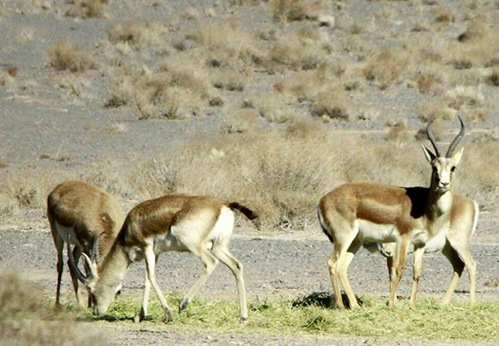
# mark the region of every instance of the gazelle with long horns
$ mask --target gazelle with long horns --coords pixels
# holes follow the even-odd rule
[[[258,217],[251,210],[235,202],[227,203],[214,198],[203,196],[169,195],[143,202],[134,207],[127,216],[123,226],[111,250],[98,271],[92,270],[91,276],[86,277],[76,268],[80,279],[86,284],[92,294],[95,314],[100,315],[105,313],[112,302],[130,264],[145,259],[146,265],[146,276],[142,307],[140,313],[135,318],[136,323],[146,318],[149,293],[152,285],[164,309],[167,323],[172,319],[172,310],[167,304],[157,282],[155,268],[159,254],[168,251],[190,252],[198,256],[204,264],[204,271],[181,301],[179,311],[184,311],[189,303],[206,281],[220,260],[230,269],[235,277],[239,294],[240,310],[240,320],[245,320],[247,316],[246,296],[242,264],[229,253],[229,246],[234,224],[234,210],[240,210],[250,221]],[[88,256],[84,256],[89,263]]]
[[[414,244],[414,269],[413,286],[410,302],[410,306],[415,306],[417,290],[422,267],[423,254],[427,243],[431,240],[435,242],[445,241],[452,218],[457,216],[452,213],[453,199],[452,185],[454,172],[462,157],[463,149],[455,151],[465,132],[465,126],[460,117],[461,130],[451,143],[445,156],[441,155],[430,129],[432,122],[426,128],[427,135],[435,151],[435,155],[423,145],[423,151],[432,168],[430,187],[399,187],[375,183],[352,183],[341,185],[322,197],[318,206],[319,221],[323,230],[333,244],[333,252],[328,263],[337,308],[344,308],[340,287],[340,280],[349,299],[350,307],[355,308],[359,306],[348,279],[347,270],[355,254],[363,244],[395,242],[394,265],[388,306],[394,306],[397,291],[405,266],[409,245]],[[459,213],[470,213],[470,210],[463,210]]]
[[[56,308],[60,306],[60,292],[64,261],[63,256],[64,243],[68,242],[68,255],[71,255],[76,266],[82,253],[91,257],[92,267],[98,267],[99,257],[107,255],[121,227],[124,217],[120,207],[114,198],[106,192],[92,185],[78,181],[66,181],[57,186],[47,197],[47,215],[50,225],[52,237],[57,251],[57,271]],[[70,267],[70,272],[74,289],[79,305],[85,308],[85,303],[79,287],[76,272]],[[73,250],[70,249],[70,244],[74,246]]]

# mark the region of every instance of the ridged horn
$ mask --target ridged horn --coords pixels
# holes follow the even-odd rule
[[[446,154],[446,158],[450,158],[453,154],[457,146],[460,142],[464,136],[465,132],[465,127],[463,122],[460,116],[458,114],[458,118],[460,122],[461,127],[460,131],[456,137],[454,139],[449,146],[448,150]]]
[[[426,133],[435,151],[435,155],[438,157],[441,157],[441,155],[436,143],[435,139],[432,133],[431,134],[430,128],[435,119],[435,116],[429,123],[426,128]]]
[[[82,283],[86,284],[87,282],[87,278],[81,271],[78,267],[74,258],[73,251],[71,250],[70,243],[70,235],[68,232],[67,242],[68,262],[70,269],[70,271],[74,274],[76,274],[76,276]]]

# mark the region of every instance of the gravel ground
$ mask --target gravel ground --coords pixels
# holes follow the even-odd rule
[[[235,235],[231,252],[245,265],[245,277],[249,298],[293,297],[297,298],[316,292],[330,291],[326,263],[331,250],[330,242],[320,233],[308,236],[288,234],[276,236],[264,236],[245,233]],[[88,324],[89,328],[105,332],[111,344],[122,345],[168,343],[196,345],[213,344],[315,345],[328,344],[344,345],[385,344],[393,345],[454,344],[440,341],[347,337],[296,337],[205,333],[207,332],[188,334],[168,331],[167,327],[124,323],[119,325],[102,321]],[[0,269],[18,268],[21,276],[35,282],[47,296],[55,296],[56,268],[56,253],[48,230],[2,229],[0,233]],[[384,296],[388,295],[388,284],[384,258],[379,255],[360,250],[350,267],[350,277],[355,294],[374,294]],[[160,285],[164,292],[185,292],[202,269],[201,262],[192,255],[181,253],[166,253],[161,255],[157,269]],[[481,243],[481,235],[487,236],[483,230],[477,237],[477,242],[471,248],[472,254],[477,263],[477,300],[481,301],[498,298],[498,289],[488,283],[496,277],[499,258],[499,246]],[[451,274],[451,266],[440,253],[425,256],[425,266],[420,286],[420,297],[442,298]],[[227,268],[219,266],[200,294],[205,297],[232,297],[237,300],[234,278]],[[139,305],[143,284],[143,263],[136,263],[131,266],[123,284],[123,292],[136,298]],[[467,276],[463,274],[453,299],[467,301],[469,296]],[[411,268],[409,264],[399,290],[399,296],[409,296],[411,287]],[[63,291],[66,299],[74,300],[67,271],[63,277]]]

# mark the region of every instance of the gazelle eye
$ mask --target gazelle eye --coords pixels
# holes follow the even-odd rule
[[[451,173],[455,173],[454,172],[456,168],[454,165],[451,169]]]

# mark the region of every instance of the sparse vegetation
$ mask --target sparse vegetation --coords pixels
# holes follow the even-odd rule
[[[249,300],[249,318],[244,325],[237,323],[234,318],[238,310],[237,301],[195,299],[189,307],[189,312],[177,316],[169,326],[170,330],[185,332],[204,330],[212,332],[235,332],[267,334],[277,334],[289,336],[298,335],[330,335],[401,338],[417,338],[435,340],[445,340],[496,341],[499,336],[495,326],[499,323],[499,303],[479,304],[473,307],[457,304],[442,306],[432,300],[421,300],[417,309],[409,309],[408,302],[400,301],[395,309],[387,308],[383,299],[368,296],[362,297],[363,307],[354,311],[350,310],[334,310],[327,305],[330,297],[327,293],[314,293],[309,296],[290,300],[283,299],[269,300]],[[114,304],[108,314],[118,319],[134,317],[139,304],[125,300]],[[151,308],[152,322],[148,325],[160,327],[164,313],[158,301],[154,301]],[[171,298],[173,306],[180,301],[180,295],[175,295]],[[442,321],[445,321],[446,328],[442,328]],[[465,311],[467,318],[462,318]]]
[[[84,72],[94,67],[94,59],[90,53],[67,41],[60,41],[48,49],[49,58],[51,66],[60,71],[67,70],[71,72]]]

